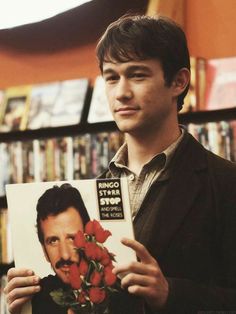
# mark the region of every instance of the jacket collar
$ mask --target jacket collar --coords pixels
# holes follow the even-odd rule
[[[192,206],[200,190],[199,172],[203,171],[207,167],[206,156],[206,151],[191,135],[187,133],[178,148],[172,162],[170,176],[163,177],[161,181],[169,180],[167,189],[159,207],[159,209],[155,217],[155,230],[149,233],[149,239],[145,238],[145,235],[139,239],[142,242],[152,251],[154,250],[158,252],[158,256],[162,255],[164,250],[180,226],[184,218]],[[159,193],[153,190],[157,188],[155,185],[151,187],[151,193]],[[145,200],[142,207],[145,211]],[[162,184],[159,180],[156,184]],[[136,219],[139,219],[138,214]]]

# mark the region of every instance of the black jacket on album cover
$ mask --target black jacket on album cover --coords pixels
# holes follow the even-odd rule
[[[41,287],[41,291],[34,296],[32,300],[32,314],[67,314],[67,309],[64,308],[60,306],[55,303],[50,295],[50,291],[56,290],[60,288],[66,288],[66,286],[57,276],[49,275],[41,280],[40,283]]]
[[[134,221],[134,226],[136,239],[145,245],[151,254],[157,261],[169,283],[170,291],[166,306],[162,311],[153,311],[146,306],[146,314],[156,313],[171,314],[195,314],[202,311],[219,311],[236,310],[236,164],[225,160],[204,149],[187,131],[182,141],[178,147],[170,165],[170,170],[153,183],[146,196]],[[135,307],[136,302],[131,295],[126,294],[119,299],[118,295],[114,301],[113,313],[120,314],[138,314],[139,311]],[[101,177],[112,177],[111,173],[107,171]]]
[[[40,283],[41,288],[40,292],[35,295],[32,299],[32,314],[67,314],[67,309],[60,306],[55,303],[49,293],[54,290],[61,289],[67,290],[69,287],[65,284],[55,275],[49,275],[41,280]],[[129,299],[127,299],[127,303],[125,310],[129,312],[123,312],[128,314],[130,311],[134,310],[134,313],[139,313],[140,307],[139,302],[132,303],[134,302],[129,303]],[[115,309],[112,305],[109,309],[109,314],[116,313]],[[110,302],[116,304],[117,293],[115,293],[113,298]],[[127,295],[124,291],[122,298],[123,302],[126,300]],[[121,311],[120,314],[124,314]]]

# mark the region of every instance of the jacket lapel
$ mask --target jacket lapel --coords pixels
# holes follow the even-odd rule
[[[179,147],[173,160],[169,178],[163,178],[152,187],[151,193],[158,194],[158,185],[166,184],[166,189],[162,198],[158,205],[158,208],[149,208],[150,212],[153,217],[148,221],[153,221],[150,231],[150,226],[146,226],[146,232],[149,228],[145,239],[145,234],[143,234],[145,240],[143,242],[141,236],[140,239],[148,248],[152,252],[159,257],[164,253],[164,250],[180,226],[185,216],[186,216],[198,194],[200,189],[199,172],[206,168],[206,161],[205,152],[202,146],[190,135],[187,133]],[[156,192],[152,191],[156,188]]]

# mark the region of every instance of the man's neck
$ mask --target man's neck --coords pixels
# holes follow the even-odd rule
[[[154,156],[162,152],[176,140],[180,136],[181,132],[177,124],[176,127],[169,132],[164,132],[160,131],[159,133],[155,132],[148,132],[145,136],[141,136],[126,134],[126,141],[128,149],[128,160],[127,165],[131,171],[138,175],[139,175],[144,165],[150,161]]]

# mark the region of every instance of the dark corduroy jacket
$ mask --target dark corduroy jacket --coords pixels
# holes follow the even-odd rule
[[[236,165],[219,157],[204,149],[190,134],[186,133],[171,162],[170,171],[155,182],[149,190],[134,221],[136,239],[145,245],[151,254],[158,262],[169,283],[170,291],[165,309],[158,311],[152,311],[146,307],[146,313],[188,314],[209,311],[236,310]],[[116,296],[114,312],[118,314],[137,314],[139,308],[133,297],[127,294],[120,298]],[[100,177],[112,177],[108,171]]]

